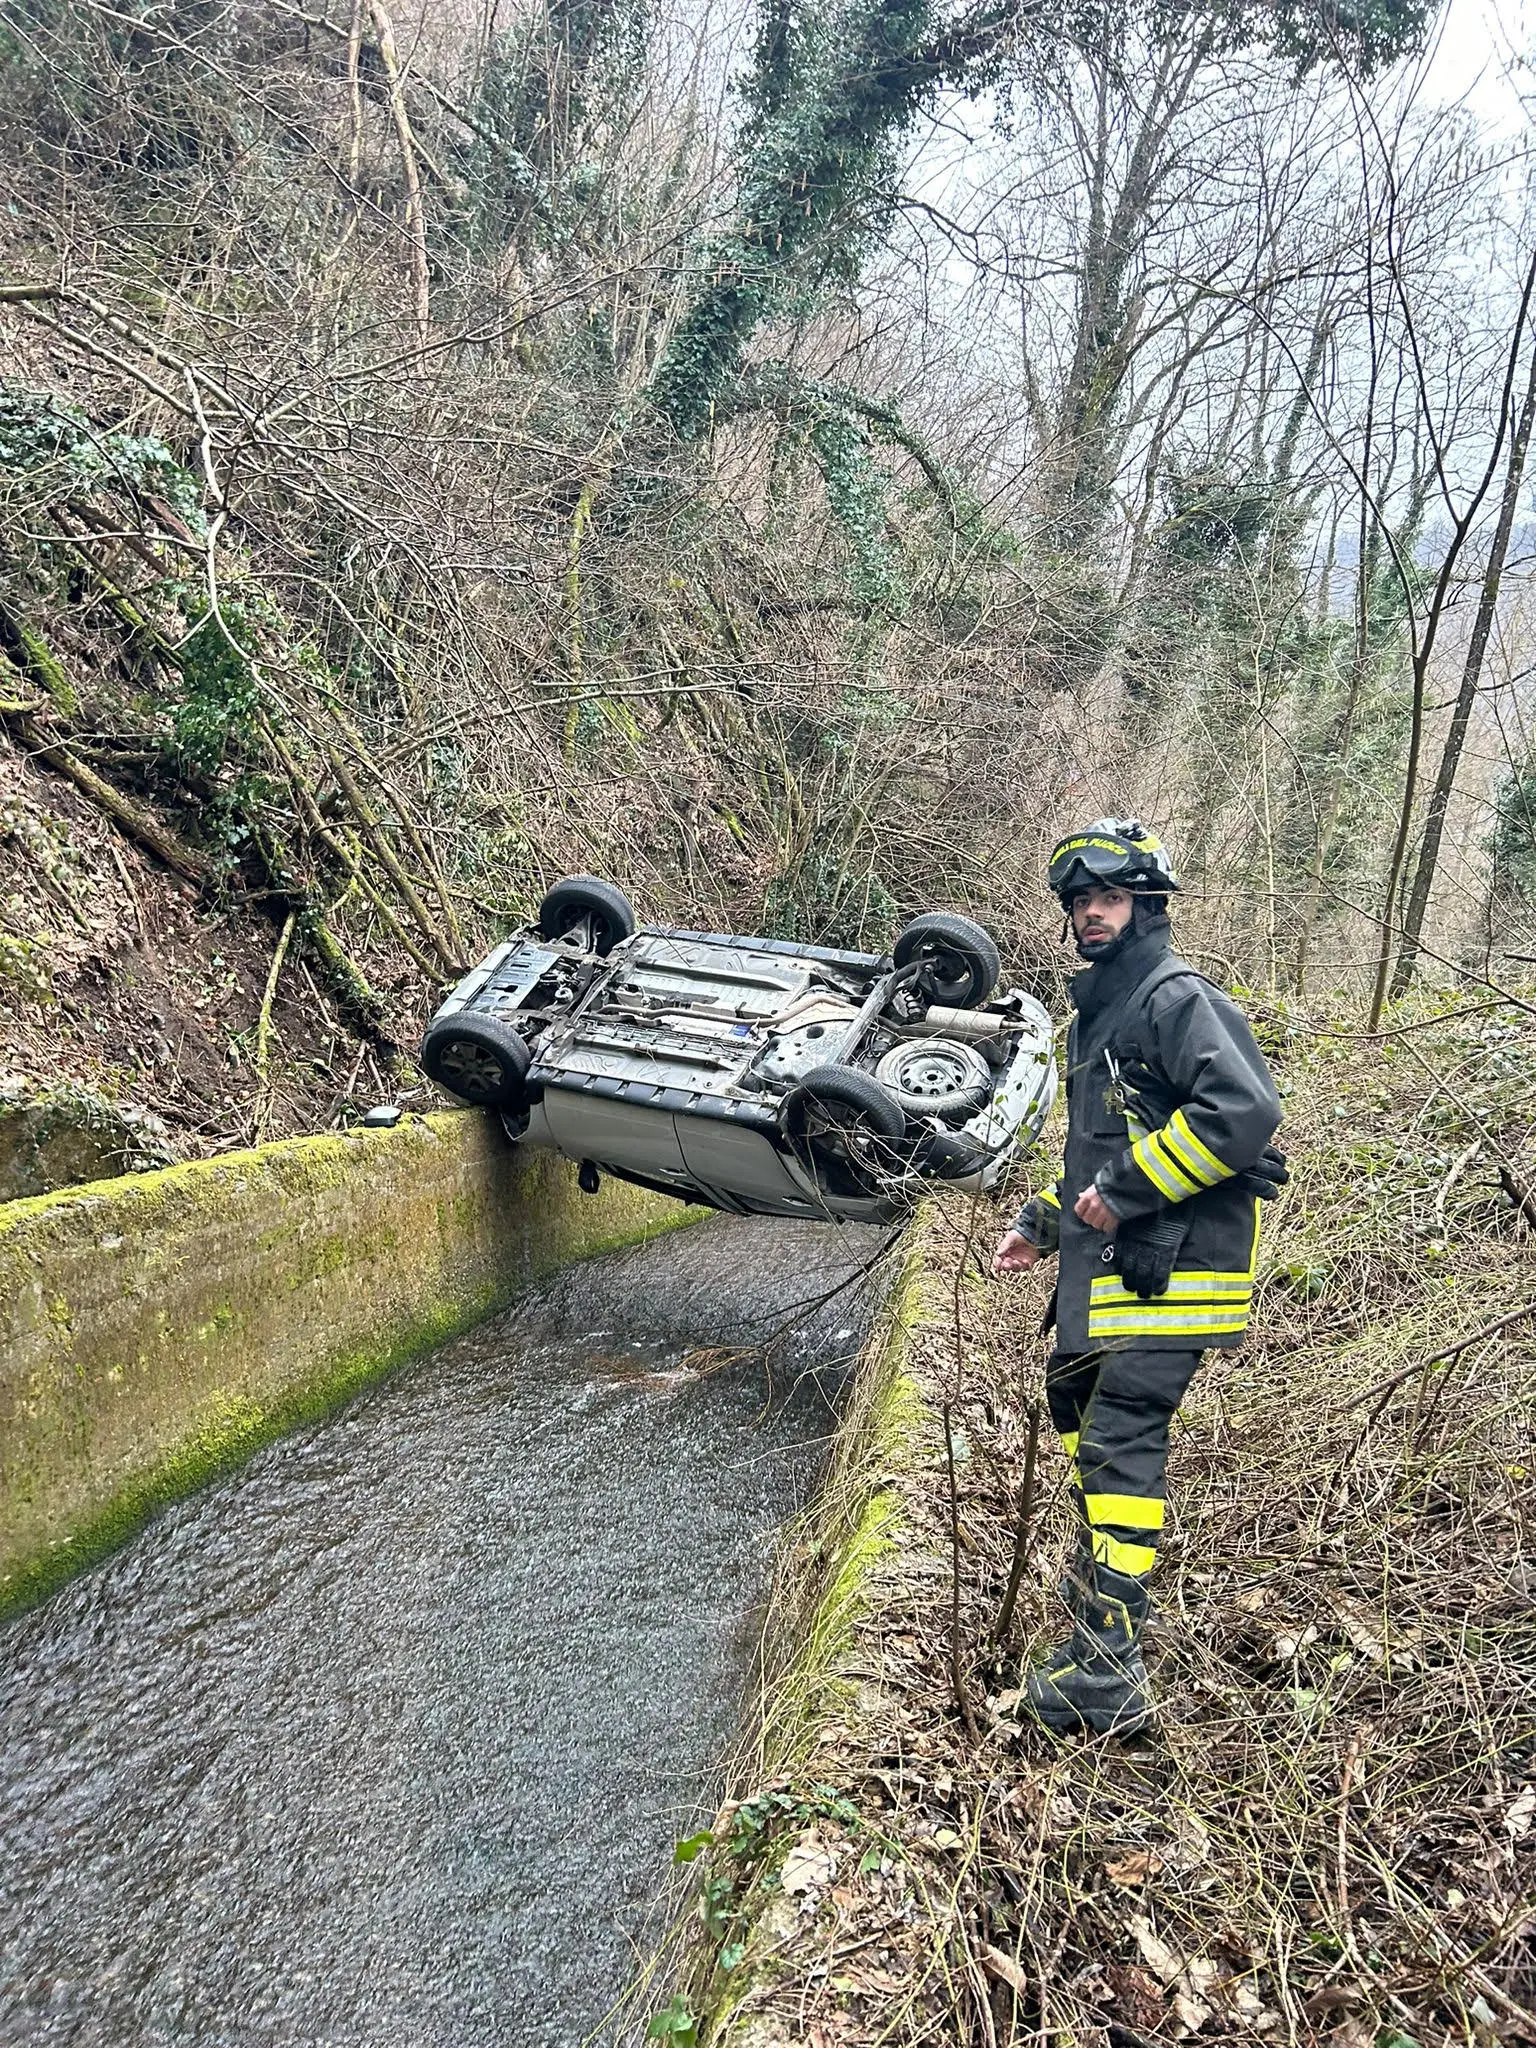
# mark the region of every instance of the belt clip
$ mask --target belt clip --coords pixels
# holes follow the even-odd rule
[[[1106,1266],[1112,1264],[1116,1248],[1113,1242],[1107,1242],[1100,1253],[1100,1263]]]

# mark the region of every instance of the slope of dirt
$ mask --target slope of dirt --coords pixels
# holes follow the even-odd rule
[[[201,1154],[264,1137],[326,1127],[358,1107],[397,1093],[387,1050],[359,1039],[342,1021],[291,944],[272,994],[265,1062],[257,1068],[258,1025],[283,925],[256,902],[220,903],[156,862],[69,784],[0,732],[0,1077],[12,1111],[40,1095],[70,1097],[108,1133],[98,1162],[103,1172]],[[394,992],[397,1026],[404,1035],[437,997],[414,978]],[[137,1157],[109,1113],[123,1107],[146,1112],[161,1126],[136,1119],[142,1144]],[[4,1189],[11,1194],[41,1192],[30,1183]]]

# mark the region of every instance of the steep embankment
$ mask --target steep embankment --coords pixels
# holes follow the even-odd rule
[[[1011,1717],[1021,1662],[1063,1629],[1055,1586],[1067,1539],[1062,1460],[1044,1433],[1021,1599],[1009,1642],[995,1642],[1043,1353],[1034,1336],[1045,1285],[997,1286],[980,1278],[999,1218],[957,1207],[930,1217],[921,1234],[906,1329],[871,1355],[866,1390],[875,1417],[796,1560],[802,1599],[786,1665],[701,1860],[706,1951],[671,2015],[678,2036],[731,2044],[1071,2040],[1285,2040],[1357,2048],[1536,2039],[1532,1903],[1536,1874],[1536,1597],[1532,1577],[1536,1298],[1531,1226],[1502,1183],[1529,1187],[1536,1127],[1536,1043],[1531,1014],[1506,1005],[1413,1023],[1386,1040],[1269,1024],[1286,1079],[1294,1183],[1266,1231],[1261,1309],[1247,1350],[1209,1364],[1195,1384],[1175,1447],[1172,1517],[1149,1652],[1163,1717],[1155,1737],[1057,1746]]]
[[[1041,762],[1041,714],[1067,671],[1041,621],[1053,606],[1016,546],[883,397],[764,359],[733,375],[742,346],[772,305],[803,326],[800,286],[719,306],[724,161],[741,121],[713,104],[730,64],[710,22],[699,50],[638,8],[492,14],[369,5],[351,23],[279,0],[141,14],[86,0],[0,10],[0,154],[11,167],[0,235],[0,1198],[92,1172],[323,1126],[394,1088],[440,989],[572,870],[611,875],[651,920],[881,947],[910,913],[944,902],[1003,906],[1000,936],[1017,962],[1037,905],[1007,878],[1035,865],[1016,825],[1021,791],[1060,776]],[[786,108],[795,141],[767,148],[774,271],[851,206],[866,241],[865,169],[886,185],[880,93],[836,133],[813,222],[798,154],[810,128]]]
[[[204,892],[155,859],[42,760],[0,741],[0,1200],[38,1194],[58,1185],[164,1164],[248,1140],[326,1125],[342,1106],[393,1095],[387,1051],[348,1031],[319,993],[310,962],[294,957],[272,976],[280,928],[258,907]]]

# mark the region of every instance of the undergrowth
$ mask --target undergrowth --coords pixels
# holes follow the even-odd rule
[[[1536,1039],[1530,1014],[1510,1006],[1406,1017],[1389,1039],[1333,1034],[1275,1011],[1262,1021],[1285,1083],[1293,1184],[1266,1229],[1259,1307],[1246,1349],[1207,1360],[1178,1428],[1149,1662],[1161,1707],[1156,1732],[1133,1742],[1054,1742],[1014,1720],[1022,1668],[1066,1627],[1054,1590],[1069,1541],[1060,1455],[1047,1449],[1013,1641],[992,1638],[1011,1555],[1029,1409],[1041,1394],[1040,1281],[1005,1288],[980,1279],[1000,1216],[957,1205],[925,1227],[930,1284],[909,1367],[930,1411],[926,1451],[895,1477],[904,1522],[872,1573],[829,1712],[771,1781],[786,1811],[756,1947],[710,1945],[695,1986],[673,2003],[702,2043],[1074,2043],[1101,2048],[1188,2038],[1382,2048],[1536,2040],[1536,1561],[1531,1557],[1536,1396],[1536,1264],[1520,1194],[1529,1189],[1536,1132]],[[962,1669],[974,1739],[949,1684],[951,1528],[934,1411],[949,1399],[956,1421]],[[851,1803],[855,1820],[791,1810],[814,1787]]]

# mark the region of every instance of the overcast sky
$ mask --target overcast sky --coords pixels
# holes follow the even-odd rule
[[[1464,103],[1485,131],[1508,133],[1523,127],[1530,117],[1520,95],[1536,91],[1531,61],[1536,39],[1536,7],[1531,0],[1451,0],[1443,12],[1425,62],[1424,90],[1430,102]]]

